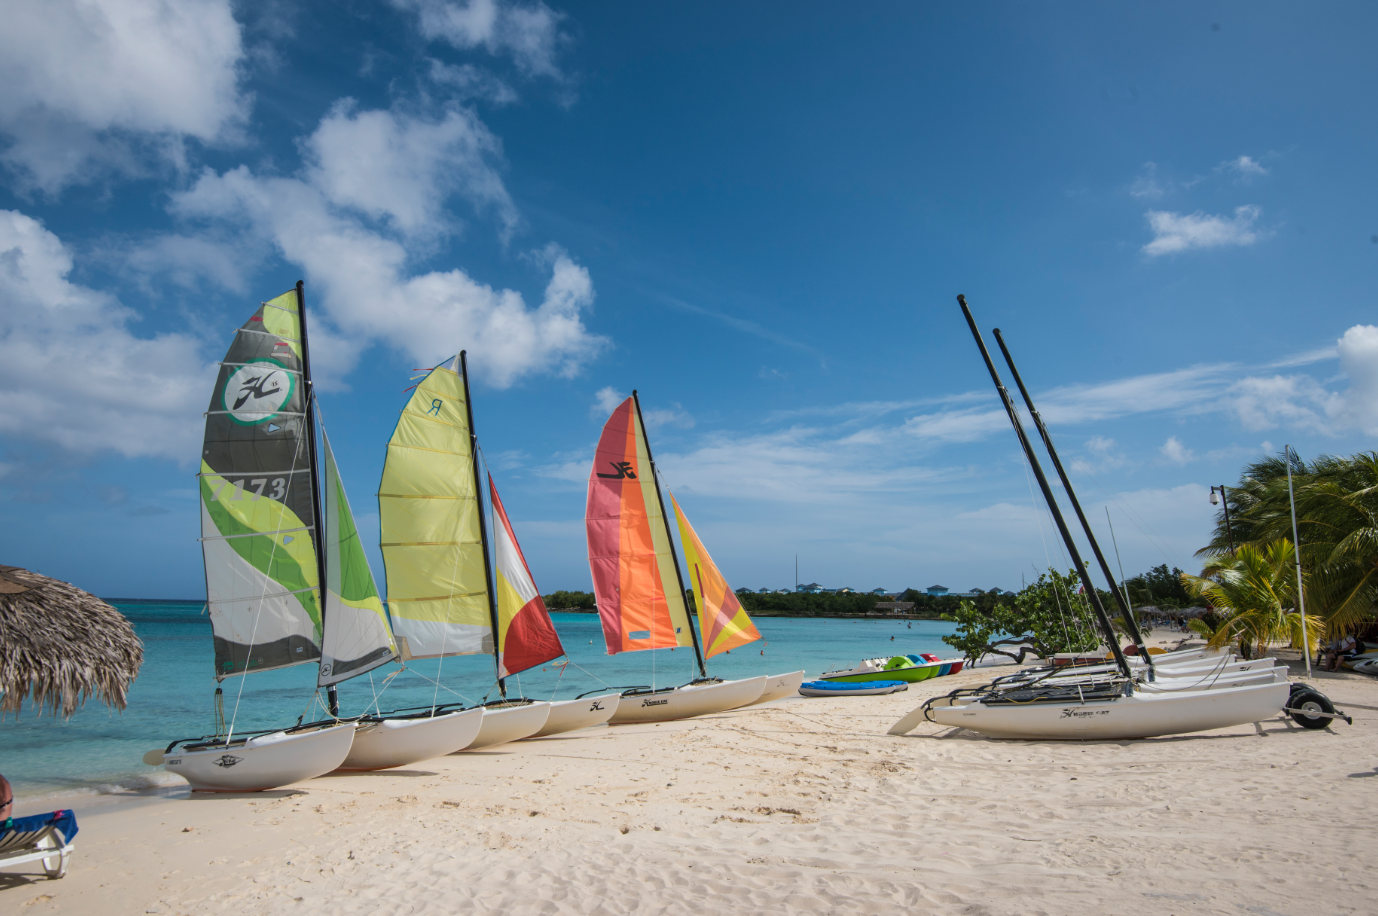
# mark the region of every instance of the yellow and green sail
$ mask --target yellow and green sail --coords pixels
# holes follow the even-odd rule
[[[430,371],[418,385],[403,411],[390,441],[379,493],[382,550],[386,567],[388,607],[403,658],[494,652],[490,604],[484,560],[484,548],[464,381],[458,355]]]
[[[707,658],[762,638],[736,596],[712,560],[674,496],[670,494],[678,524],[690,586],[694,594],[698,612],[703,656]]]
[[[331,685],[365,673],[396,658],[398,654],[393,635],[362,545],[328,438],[322,428],[323,459],[321,473],[326,581],[325,598],[325,615],[318,686]]]

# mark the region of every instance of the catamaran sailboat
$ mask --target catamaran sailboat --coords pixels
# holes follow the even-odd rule
[[[403,660],[483,653],[493,655],[499,699],[474,708],[481,717],[478,733],[462,749],[472,749],[599,724],[612,714],[612,695],[558,703],[506,697],[506,678],[559,657],[565,653],[519,548],[515,535],[490,478],[489,485],[494,510],[497,570],[495,576],[482,496],[465,352],[428,371],[415,389],[390,440],[378,498],[388,590],[388,604]]]
[[[698,610],[699,628],[690,624],[686,593],[636,392],[614,410],[603,429],[589,479],[586,520],[589,561],[607,653],[692,647],[700,677],[683,686],[658,688],[654,685],[623,689],[610,723],[650,722],[692,717],[777,699],[797,692],[803,672],[726,681],[707,676],[705,659],[761,638],[672,496]]]
[[[200,791],[252,791],[269,789],[317,776],[339,767],[352,747],[356,724],[333,719],[270,731],[235,731],[240,707],[237,700],[228,727],[223,727],[223,680],[300,664],[318,664],[318,685],[333,689],[336,682],[366,671],[392,658],[391,638],[362,553],[327,439],[324,479],[318,465],[311,377],[302,284],[261,306],[237,332],[222,364],[207,413],[199,482],[203,555],[214,644],[217,707],[222,725],[213,736],[177,740],[143,758],[185,778]],[[323,623],[333,615],[338,626],[332,630]]]

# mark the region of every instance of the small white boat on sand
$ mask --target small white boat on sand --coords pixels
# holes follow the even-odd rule
[[[691,684],[658,690],[640,689],[626,692],[620,697],[617,710],[608,722],[613,725],[664,721],[717,713],[749,705],[759,699],[767,680],[766,675],[754,678]]]
[[[545,725],[550,713],[551,704],[543,701],[535,701],[482,707],[482,722],[478,733],[473,741],[460,750],[469,751],[507,743],[533,736]]]
[[[371,721],[361,720],[355,734],[352,747],[339,770],[373,770],[402,766],[446,755],[468,746],[478,736],[484,710],[476,708],[432,715],[427,712],[412,718],[392,716]]]
[[[562,734],[606,724],[617,709],[619,698],[618,693],[604,693],[573,700],[551,702],[549,715],[544,726],[531,737],[539,738]]]
[[[937,724],[971,729],[992,738],[1036,740],[1079,740],[1145,738],[1202,731],[1261,721],[1278,716],[1287,701],[1291,687],[1286,681],[1212,690],[1120,693],[1087,696],[1091,691],[1066,690],[1063,696],[1023,702],[1016,694],[986,697],[980,701],[931,709],[931,719]]]
[[[766,684],[760,697],[752,703],[746,705],[759,705],[795,695],[803,681],[806,672],[802,670],[785,674],[767,676]]]
[[[352,721],[294,733],[282,731],[229,741],[214,739],[202,744],[193,743],[164,752],[154,751],[145,756],[145,762],[161,763],[167,770],[185,778],[194,790],[206,792],[248,792],[269,790],[320,776],[337,769],[345,759],[352,745],[355,727]]]

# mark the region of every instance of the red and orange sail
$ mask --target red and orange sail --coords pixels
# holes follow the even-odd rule
[[[507,677],[552,660],[564,654],[564,650],[525,560],[490,475],[489,484],[495,523],[496,576],[495,580],[498,616],[498,632],[496,638],[499,677]]]
[[[640,650],[693,645],[687,611],[671,546],[669,526],[660,506],[645,436],[633,398],[628,398],[618,406],[603,428],[590,475],[586,511],[586,527],[590,567],[608,654]]]
[[[672,493],[671,498],[677,517],[690,587],[694,593],[698,612],[703,656],[707,658],[762,638],[730,587],[707,552]]]

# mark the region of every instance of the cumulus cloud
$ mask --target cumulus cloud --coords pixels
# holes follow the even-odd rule
[[[1260,240],[1262,234],[1254,228],[1261,211],[1257,206],[1247,205],[1236,208],[1232,218],[1206,214],[1200,211],[1190,214],[1182,214],[1164,211],[1149,211],[1146,216],[1155,238],[1143,247],[1143,251],[1152,257],[1199,248],[1211,248],[1229,246],[1249,246]]]
[[[1325,433],[1339,431],[1338,419],[1344,404],[1343,396],[1328,390],[1310,375],[1276,375],[1268,377],[1246,377],[1230,386],[1227,402],[1246,429],[1261,430],[1285,426]]]
[[[1192,460],[1195,456],[1193,451],[1182,444],[1175,436],[1170,436],[1160,448],[1160,452],[1165,459],[1174,464],[1183,465]]]
[[[338,101],[313,134],[302,143],[308,164],[305,179],[333,203],[384,221],[406,235],[430,234],[445,229],[447,221],[442,208],[448,198],[459,193],[479,208],[492,207],[510,234],[518,221],[515,208],[493,162],[501,157],[501,144],[471,111],[451,108],[438,118],[429,119],[387,110],[359,111],[353,99]]]
[[[1348,420],[1368,435],[1378,435],[1378,327],[1370,325],[1357,325],[1347,330],[1337,344],[1341,367],[1350,382],[1350,387],[1345,393],[1345,412]]]
[[[69,281],[74,259],[59,238],[36,220],[16,211],[0,211],[0,432],[10,437],[42,441],[82,455],[110,450],[128,457],[158,456],[183,460],[198,453],[199,417],[215,379],[215,366],[199,359],[197,340],[175,333],[140,338],[130,331],[137,315],[109,295]]]
[[[173,210],[179,217],[220,227],[237,224],[271,244],[285,259],[302,267],[316,292],[326,323],[313,327],[313,342],[323,384],[339,384],[368,345],[379,341],[423,362],[463,347],[473,351],[475,371],[486,381],[502,388],[531,373],[573,374],[607,343],[584,327],[581,314],[595,299],[589,272],[557,247],[548,247],[534,259],[551,272],[541,304],[531,309],[519,292],[488,287],[459,269],[414,275],[408,269],[407,237],[441,233],[448,227],[437,205],[454,192],[509,213],[510,201],[486,155],[493,150],[476,120],[458,111],[429,122],[391,112],[359,112],[349,105],[335,108],[305,143],[309,164],[297,177],[262,176],[243,166],[221,173],[205,171],[192,187],[174,197]],[[376,157],[351,154],[360,142],[376,152]]]
[[[595,400],[590,410],[591,415],[597,418],[606,418],[625,400],[628,395],[620,392],[610,385],[599,390],[595,395]]]
[[[530,75],[560,77],[556,59],[562,38],[559,28],[563,16],[540,2],[525,5],[494,0],[469,0],[465,2],[450,0],[389,0],[394,7],[415,14],[422,36],[433,41],[443,41],[460,50],[482,47],[493,55],[509,54],[520,69]]]
[[[25,187],[50,193],[109,169],[136,173],[151,156],[181,163],[185,138],[212,144],[234,139],[247,116],[250,100],[241,90],[239,68],[244,55],[240,29],[228,0],[12,0],[5,5],[4,27],[0,32],[0,130],[7,145],[0,156]]]

